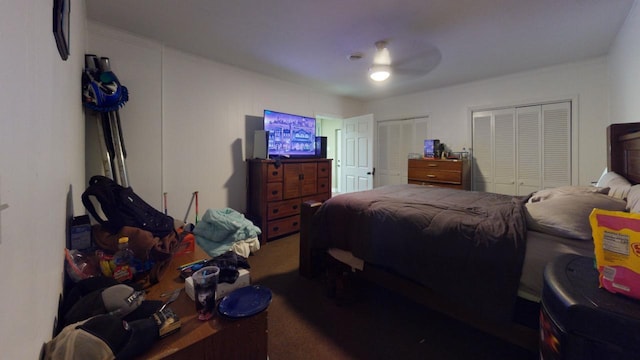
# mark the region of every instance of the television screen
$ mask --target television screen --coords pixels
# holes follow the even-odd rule
[[[316,119],[312,117],[307,117],[268,110],[264,110],[264,130],[269,131],[268,140],[268,153],[269,157],[278,156],[301,157],[315,157],[315,141]]]

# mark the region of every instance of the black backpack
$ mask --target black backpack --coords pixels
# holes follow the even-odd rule
[[[108,177],[97,175],[90,178],[88,188],[82,193],[82,201],[85,207],[96,220],[108,231],[113,234],[119,232],[123,226],[133,226],[151,232],[154,236],[162,238],[174,231],[174,222],[173,218],[157,210],[147,203],[134,193],[131,187],[123,187]]]

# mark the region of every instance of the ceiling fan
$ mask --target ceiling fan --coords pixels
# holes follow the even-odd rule
[[[391,59],[386,40],[380,40],[375,43],[376,49],[376,53],[375,53],[372,66],[369,69],[369,76],[372,80],[380,82],[385,80],[389,78],[391,74]]]
[[[376,51],[374,55],[372,64],[369,68],[368,72],[369,76],[373,81],[380,82],[384,81],[390,78],[391,74],[401,74],[414,77],[424,75],[429,72],[438,65],[441,59],[441,52],[435,47],[425,43],[420,49],[414,48],[409,49],[405,48],[406,55],[404,60],[396,60],[392,62],[387,40],[380,40],[375,43]]]

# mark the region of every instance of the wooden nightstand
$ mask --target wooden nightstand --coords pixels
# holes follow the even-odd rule
[[[408,159],[408,184],[426,185],[453,188],[466,190],[470,190],[470,179],[469,162],[465,159],[457,160],[424,158],[422,159]]]

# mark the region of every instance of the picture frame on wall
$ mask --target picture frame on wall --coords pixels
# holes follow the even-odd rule
[[[70,15],[70,0],[53,0],[53,32],[58,51],[62,59],[66,61],[70,54],[69,40],[70,24],[69,13]]]

